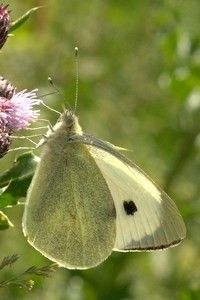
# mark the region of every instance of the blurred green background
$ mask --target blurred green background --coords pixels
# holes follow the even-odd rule
[[[31,8],[40,5],[46,5],[33,14],[27,23],[15,32],[2,49],[0,62],[1,74],[21,90],[25,88],[32,89],[38,87],[40,96],[53,91],[47,80],[48,75],[52,77],[56,85],[64,95],[52,95],[44,98],[45,103],[61,112],[63,104],[73,106],[75,97],[75,68],[74,47],[79,46],[79,92],[77,113],[84,131],[117,145],[130,149],[127,155],[148,173],[177,203],[187,227],[187,238],[177,247],[165,251],[150,253],[113,253],[106,262],[94,269],[83,271],[57,270],[50,279],[33,276],[29,277],[36,282],[31,292],[17,287],[8,287],[0,290],[0,299],[61,300],[133,299],[140,300],[181,299],[179,300],[200,299],[200,236],[199,232],[200,218],[200,35],[200,6],[198,0],[184,1],[149,1],[145,0],[119,1],[102,1],[98,0],[86,1],[66,1],[62,0],[36,1],[9,1],[13,21]],[[43,257],[28,244],[22,233],[21,224],[23,204],[4,210],[16,227],[0,232],[1,250],[1,257],[15,253],[20,254],[20,259],[11,267],[0,272],[0,280],[16,276],[32,265],[40,266],[48,264],[48,260]],[[0,161],[0,167],[3,171],[11,165],[17,153],[9,153]],[[57,117],[53,112],[41,107],[41,117],[48,119],[54,124]],[[13,143],[13,147],[22,144],[18,141]]]

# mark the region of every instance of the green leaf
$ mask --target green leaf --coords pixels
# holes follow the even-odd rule
[[[18,199],[22,197],[25,197],[33,175],[36,167],[39,160],[39,157],[36,156],[29,152],[19,156],[12,167],[1,175],[0,178],[0,186],[2,187],[0,190],[0,208],[4,208],[4,207],[16,205],[18,203]]]
[[[16,20],[12,22],[10,27],[9,29],[9,33],[10,33],[18,28],[29,19],[30,15],[37,10],[45,6],[37,6],[39,7],[35,7],[26,12],[26,13]]]
[[[12,227],[13,227],[13,225],[5,214],[1,211],[0,212],[0,230],[4,230],[9,228]]]
[[[24,197],[26,197],[28,187],[29,187],[32,177],[33,176],[29,176],[24,178],[14,180],[9,184],[8,188],[4,191],[0,197],[0,208],[3,208],[8,206],[12,206],[18,204],[18,199]]]
[[[0,188],[4,187],[9,185],[12,180],[24,177],[32,176],[39,161],[39,157],[34,155],[32,152],[26,152],[28,153],[24,153],[16,158],[16,160],[11,168],[0,175]]]

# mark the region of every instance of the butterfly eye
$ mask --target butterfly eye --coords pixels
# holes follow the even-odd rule
[[[124,200],[123,205],[125,211],[127,215],[134,215],[135,212],[137,212],[137,208],[135,204],[132,200]]]

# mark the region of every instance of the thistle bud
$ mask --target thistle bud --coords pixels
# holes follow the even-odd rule
[[[0,158],[4,156],[7,152],[10,146],[11,142],[10,136],[10,132],[9,130],[3,122],[4,121],[0,120]]]
[[[0,49],[2,48],[7,39],[8,35],[8,33],[10,25],[10,17],[8,9],[7,11],[8,5],[5,5],[1,4],[0,7]]]
[[[0,77],[0,97],[4,97],[8,99],[11,99],[12,97],[15,93],[16,89],[15,87],[11,85],[9,81],[3,78],[5,77],[1,76]]]

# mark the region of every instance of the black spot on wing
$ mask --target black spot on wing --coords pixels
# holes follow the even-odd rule
[[[134,200],[124,200],[123,202],[123,206],[125,211],[127,215],[134,215],[135,212],[137,212],[137,208],[134,202],[132,201]]]

